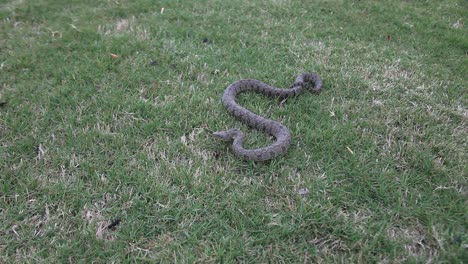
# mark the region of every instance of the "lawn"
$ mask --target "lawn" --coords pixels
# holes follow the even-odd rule
[[[396,263],[461,263],[468,258],[467,181],[468,165],[468,2],[463,0],[429,1],[368,1],[205,0],[201,1],[99,0],[0,0],[0,262],[107,263],[115,262],[240,263]],[[243,161],[234,156],[228,145],[209,136],[212,132],[237,126],[247,134],[246,148],[266,146],[273,140],[261,132],[249,128],[224,110],[220,100],[227,85],[239,79],[257,79],[277,87],[288,87],[301,72],[316,72],[325,83],[321,95],[304,93],[283,102],[252,93],[239,95],[238,103],[261,115],[282,122],[292,133],[292,144],[287,154],[266,162]]]

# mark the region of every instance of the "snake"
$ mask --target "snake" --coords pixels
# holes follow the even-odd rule
[[[211,133],[214,137],[227,142],[232,142],[232,151],[238,157],[246,160],[259,161],[266,161],[274,158],[278,156],[286,154],[291,144],[291,135],[288,128],[282,124],[278,122],[258,115],[239,105],[236,101],[237,94],[248,91],[252,91],[272,97],[283,99],[299,94],[306,90],[316,94],[320,93],[322,89],[323,83],[319,75],[312,73],[303,73],[298,75],[291,87],[287,89],[274,87],[255,79],[246,79],[236,81],[228,86],[225,90],[222,99],[222,103],[229,113],[236,117],[251,127],[264,132],[274,137],[275,141],[269,146],[253,149],[248,149],[244,148],[245,135],[239,128],[232,128],[227,130]]]

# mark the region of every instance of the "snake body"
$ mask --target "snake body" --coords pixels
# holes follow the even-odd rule
[[[270,145],[265,147],[254,149],[245,149],[243,146],[245,136],[239,129],[235,128],[223,131],[214,132],[213,136],[225,141],[233,141],[232,145],[232,149],[235,155],[246,160],[261,161],[265,161],[286,153],[291,143],[291,136],[288,128],[280,123],[260,116],[237,104],[235,98],[238,93],[246,91],[253,91],[264,94],[271,97],[277,97],[283,99],[300,93],[307,89],[311,92],[319,94],[322,88],[322,81],[318,75],[313,73],[303,73],[298,76],[290,89],[283,89],[274,87],[257,80],[249,79],[237,81],[228,86],[224,92],[222,102],[227,111],[250,126],[275,137],[276,141]]]

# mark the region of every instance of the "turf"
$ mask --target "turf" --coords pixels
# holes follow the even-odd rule
[[[468,258],[467,213],[468,52],[467,1],[322,1],[215,1],[106,1],[0,0],[0,262],[181,262],[298,263],[302,262],[461,263]],[[301,94],[282,103],[259,95],[243,94],[238,101],[253,111],[281,122],[290,128],[294,142],[287,155],[260,164],[237,159],[226,144],[210,137],[211,132],[237,126],[247,133],[247,147],[269,145],[271,139],[233,119],[219,101],[226,86],[239,79],[257,79],[278,87],[288,87],[300,72],[317,72],[325,83],[321,95]]]

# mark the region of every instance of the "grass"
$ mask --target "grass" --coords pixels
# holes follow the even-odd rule
[[[280,1],[98,1],[1,1],[0,11],[0,262],[154,262],[307,262],[460,263],[467,259],[467,103],[468,42],[466,1]],[[255,78],[279,87],[288,87],[300,72],[319,72],[325,84],[321,95],[304,94],[287,100],[281,108],[277,101],[250,94],[239,97],[240,103],[260,114],[284,123],[291,131],[294,142],[287,155],[265,163],[245,162],[234,157],[228,146],[209,137],[210,132],[237,126],[248,133],[248,147],[270,144],[270,139],[235,120],[221,105],[220,98],[225,87],[238,79]]]

